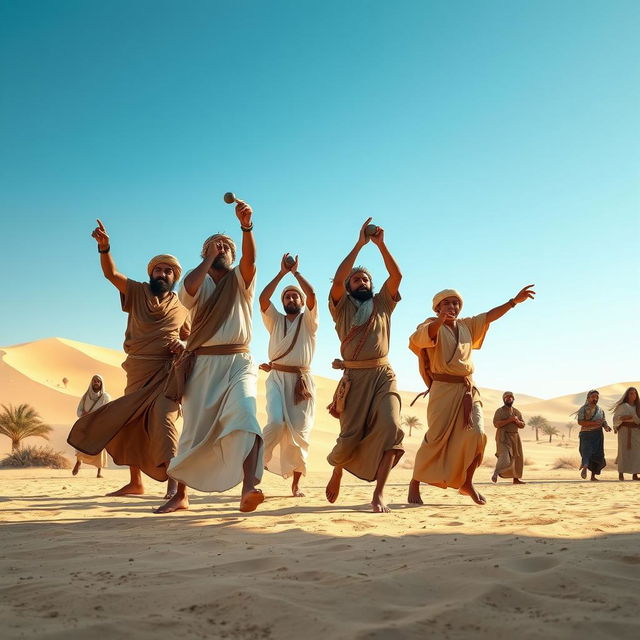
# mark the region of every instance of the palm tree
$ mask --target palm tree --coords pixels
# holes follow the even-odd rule
[[[576,425],[576,423],[574,422],[567,422],[565,426],[565,427],[568,431],[568,439],[570,439],[572,430]]]
[[[543,425],[548,424],[546,419],[542,416],[537,415],[531,417],[528,422],[529,426],[531,426],[534,431],[535,429],[536,441],[540,440],[539,439],[539,431],[542,429]]]
[[[559,432],[557,428],[549,423],[545,419],[545,424],[541,425],[541,429],[544,434],[549,436],[549,441],[551,444],[553,435],[559,435]]]
[[[409,428],[409,437],[411,437],[412,429],[420,429],[422,425],[419,420],[416,416],[402,416],[402,424]]]
[[[14,408],[11,404],[9,406],[1,405],[3,410],[0,414],[0,434],[5,435],[11,439],[13,452],[19,449],[21,441],[25,438],[30,437],[41,437],[48,440],[48,434],[53,430],[52,427],[44,423],[35,409],[27,404],[21,404]]]

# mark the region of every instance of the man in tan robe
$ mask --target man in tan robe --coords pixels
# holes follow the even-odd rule
[[[513,406],[514,398],[513,392],[507,391],[503,393],[503,406],[498,408],[494,414],[493,423],[496,430],[496,456],[497,460],[495,469],[491,479],[495,484],[498,478],[513,478],[513,484],[526,484],[521,480],[523,473],[524,460],[522,444],[518,431],[526,426],[521,412]]]
[[[506,303],[480,315],[458,319],[463,303],[462,295],[451,288],[434,295],[432,307],[437,316],[429,318],[419,325],[410,338],[409,348],[418,356],[420,371],[429,389],[427,416],[428,430],[415,458],[413,477],[409,488],[408,503],[423,504],[420,494],[420,481],[443,488],[455,488],[481,506],[487,502],[473,485],[473,474],[482,461],[486,440],[483,426],[482,405],[479,393],[473,382],[472,350],[481,348],[490,323],[501,317],[517,304],[535,296],[530,284]]]
[[[111,400],[110,396],[104,389],[104,381],[100,375],[95,374],[92,378],[87,390],[80,399],[77,409],[77,417],[81,417],[100,408]],[[102,449],[97,455],[89,455],[78,451],[76,454],[77,461],[72,471],[72,475],[77,475],[82,463],[88,464],[97,467],[97,478],[103,478],[101,470],[106,467],[108,462],[106,449]]]
[[[259,299],[264,324],[270,335],[268,348],[269,362],[259,367],[269,373],[266,383],[267,424],[263,432],[265,447],[264,459],[265,469],[286,478],[292,475],[292,496],[305,497],[300,488],[300,477],[305,474],[311,430],[313,426],[315,410],[315,384],[309,370],[315,349],[318,320],[316,298],[313,288],[298,270],[298,256],[290,265],[287,261],[289,254],[285,254],[282,259],[280,271],[261,293]],[[281,296],[284,313],[280,313],[271,302],[271,298],[278,284],[290,272],[301,286],[288,285],[284,289]]]
[[[640,399],[636,387],[629,387],[618,402],[613,406],[613,430],[617,434],[618,448],[617,463],[620,481],[624,481],[624,473],[632,474],[632,480],[636,481],[640,480]]]
[[[362,480],[377,482],[371,504],[374,512],[389,512],[383,498],[383,490],[391,469],[403,455],[402,441],[404,434],[400,427],[401,400],[397,391],[395,375],[387,359],[389,347],[391,315],[400,299],[399,288],[402,277],[399,267],[384,243],[384,231],[380,226],[372,236],[367,233],[370,217],[362,226],[357,243],[337,269],[329,297],[329,307],[341,345],[342,360],[334,360],[334,368],[345,369],[329,411],[340,420],[340,433],[335,446],[327,458],[334,469],[325,492],[329,502],[334,503],[339,494],[343,468]],[[377,294],[373,294],[372,278],[366,268],[353,266],[361,249],[370,239],[379,248],[389,276]]]
[[[181,276],[181,267],[175,257],[165,254],[152,258],[147,267],[150,282],[137,282],[118,272],[110,251],[109,235],[100,220],[92,235],[97,241],[103,275],[119,290],[123,312],[129,314],[123,347],[127,357],[122,366],[127,375],[127,384],[122,397],[79,419],[73,426],[68,438],[68,444],[85,453],[95,454],[105,447],[116,464],[130,466],[130,482],[108,496],[139,495],[144,493],[141,472],[160,482],[168,480],[166,469],[177,448],[177,432],[175,424],[180,405],[167,399],[163,392],[174,354],[179,353],[184,347],[179,338],[185,337],[187,312],[172,289]],[[167,496],[175,492],[175,483],[169,482]]]
[[[191,313],[192,329],[181,358],[175,363],[166,391],[170,399],[183,399],[184,423],[177,454],[170,465],[167,473],[179,483],[174,497],[157,509],[155,513],[167,513],[189,508],[187,486],[202,491],[224,492],[242,482],[240,512],[252,512],[265,498],[257,487],[263,475],[263,452],[261,432],[256,415],[257,369],[248,351],[252,333],[252,307],[256,281],[255,250],[251,206],[237,200],[236,213],[243,234],[241,258],[237,267],[232,267],[235,260],[235,245],[230,237],[217,233],[206,240],[201,251],[202,263],[186,275],[179,292],[180,298]]]

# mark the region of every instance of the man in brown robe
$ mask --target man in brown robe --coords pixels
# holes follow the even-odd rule
[[[344,369],[344,374],[338,386],[329,412],[340,420],[340,433],[335,446],[327,458],[334,470],[326,489],[328,502],[335,503],[339,493],[343,469],[364,480],[377,482],[371,503],[374,512],[389,512],[383,500],[383,490],[391,469],[403,455],[402,441],[404,434],[400,427],[401,400],[397,391],[395,375],[387,359],[389,347],[391,315],[400,299],[399,288],[402,277],[399,267],[384,243],[384,231],[380,226],[372,236],[367,233],[370,217],[362,226],[357,243],[337,269],[329,297],[329,307],[341,345],[342,360],[334,360],[334,368]],[[373,294],[372,278],[366,268],[353,266],[361,249],[370,239],[378,247],[389,275],[378,294]]]
[[[154,257],[148,264],[149,282],[137,282],[118,272],[110,251],[110,241],[102,222],[98,219],[98,226],[91,234],[97,241],[103,275],[120,291],[122,310],[129,315],[123,348],[127,356],[122,366],[127,375],[127,384],[122,397],[79,419],[73,426],[68,438],[68,444],[85,453],[95,454],[105,447],[116,464],[130,466],[130,482],[108,496],[139,495],[144,493],[141,472],[160,482],[168,480],[166,470],[169,462],[176,452],[178,437],[175,425],[179,408],[177,403],[166,398],[163,392],[174,354],[184,349],[179,337],[186,337],[186,310],[172,289],[181,276],[181,266],[175,257],[165,254]],[[168,496],[175,493],[175,483],[170,481],[167,491]]]
[[[512,392],[506,391],[503,395],[503,406],[498,408],[494,414],[493,423],[496,430],[496,456],[497,460],[495,469],[491,479],[495,484],[498,478],[513,478],[513,484],[526,484],[521,480],[523,472],[524,460],[522,444],[518,431],[526,426],[521,412],[513,406],[514,396]]]
[[[443,488],[452,487],[482,506],[487,502],[473,485],[473,474],[482,461],[486,444],[480,395],[472,380],[474,368],[471,356],[472,350],[481,348],[490,323],[500,318],[518,304],[535,296],[530,286],[524,288],[512,299],[488,312],[467,318],[458,318],[464,302],[460,293],[452,289],[443,290],[433,297],[432,308],[437,316],[428,318],[419,326],[410,338],[409,348],[418,356],[421,374],[429,389],[427,416],[428,430],[415,458],[413,477],[409,488],[408,503],[423,504],[420,494],[420,481]]]

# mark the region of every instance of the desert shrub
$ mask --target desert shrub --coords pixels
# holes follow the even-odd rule
[[[580,460],[575,457],[569,457],[565,456],[556,459],[552,465],[551,468],[555,470],[560,469],[569,469],[574,470],[579,469],[580,465]]]
[[[0,467],[5,468],[42,467],[57,469],[67,469],[71,467],[71,463],[66,457],[59,453],[54,451],[49,447],[25,446],[15,450],[0,461]]]
[[[531,466],[536,464],[534,459],[528,458],[525,457],[524,462],[523,461],[524,466]]]

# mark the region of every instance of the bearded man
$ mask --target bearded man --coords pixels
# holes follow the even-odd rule
[[[458,318],[463,305],[463,299],[460,293],[452,289],[443,290],[434,296],[432,304],[436,317],[427,318],[410,337],[409,348],[418,356],[420,372],[429,389],[427,416],[428,430],[415,458],[413,477],[409,488],[408,503],[423,504],[420,494],[420,481],[443,488],[451,487],[468,496],[477,504],[484,505],[486,500],[473,485],[473,474],[482,461],[486,443],[480,394],[473,382],[472,350],[481,348],[490,324],[501,317],[517,305],[536,296],[530,284],[507,302],[484,313],[468,318]]]
[[[77,409],[77,417],[81,417],[100,408],[111,400],[110,395],[104,390],[104,381],[100,375],[95,374],[92,378],[87,390],[80,399]],[[106,450],[102,449],[97,455],[89,455],[78,451],[76,454],[76,463],[72,471],[72,475],[77,475],[82,463],[88,464],[97,467],[97,477],[102,478],[102,469],[106,467],[108,462]]]
[[[513,478],[513,484],[526,484],[521,480],[523,473],[524,460],[522,444],[519,434],[519,430],[524,428],[525,424],[521,412],[513,406],[514,402],[514,394],[507,390],[503,395],[503,406],[498,408],[494,414],[493,423],[496,430],[496,456],[497,460],[495,469],[491,479],[495,484],[498,478]]]
[[[127,357],[122,366],[127,376],[127,384],[122,397],[80,418],[73,426],[67,442],[78,450],[94,456],[105,447],[117,465],[128,465],[130,469],[130,482],[108,496],[141,495],[144,491],[141,472],[160,482],[168,481],[167,467],[177,448],[177,431],[175,425],[179,410],[179,404],[166,398],[163,391],[171,366],[173,356],[185,348],[179,338],[186,337],[186,312],[173,289],[181,274],[181,266],[174,256],[166,254],[156,256],[149,261],[147,268],[149,282],[135,281],[118,272],[110,250],[110,239],[102,222],[98,220],[98,227],[91,233],[97,243],[103,275],[119,290],[122,309],[128,316],[124,347]],[[175,483],[169,482],[167,497],[175,493]]]
[[[242,253],[238,266],[233,267],[236,255],[235,243],[228,235],[216,234],[205,240],[201,253],[202,263],[186,275],[179,292],[180,299],[191,312],[192,330],[181,358],[174,366],[166,391],[168,396],[175,400],[183,399],[184,424],[176,457],[172,461],[167,473],[178,482],[177,494],[155,512],[166,513],[189,508],[187,486],[206,492],[224,492],[242,482],[240,512],[254,511],[265,498],[256,486],[261,481],[263,470],[263,450],[261,432],[256,416],[257,369],[248,350],[252,334],[252,307],[256,282],[255,250],[251,206],[237,200],[236,213],[242,232]]]
[[[297,255],[292,264],[288,263],[289,254],[284,254],[279,272],[260,294],[259,299],[263,322],[270,335],[268,350],[269,362],[259,367],[269,373],[266,382],[267,423],[263,432],[265,446],[264,461],[266,470],[286,478],[293,476],[292,493],[293,497],[304,497],[300,487],[300,477],[305,474],[311,430],[313,426],[315,409],[315,385],[309,370],[315,349],[318,320],[316,297],[312,286],[299,272]],[[300,286],[288,285],[283,289],[281,297],[284,313],[280,313],[271,302],[271,298],[278,284],[288,274],[292,274]]]
[[[587,476],[587,471],[590,471],[590,481],[598,481],[597,477],[606,465],[604,446],[604,431],[610,432],[611,430],[607,423],[604,410],[598,406],[599,392],[594,389],[588,392],[585,404],[577,412],[577,421],[581,428],[579,435],[579,451],[581,458],[580,475],[585,480]]]
[[[390,512],[383,499],[383,491],[390,472],[403,455],[402,441],[404,434],[400,427],[401,400],[397,390],[395,374],[388,361],[391,316],[400,297],[399,288],[402,277],[399,267],[385,245],[383,228],[379,226],[373,236],[367,233],[370,217],[362,226],[356,244],[337,269],[329,295],[329,307],[341,345],[341,359],[334,360],[333,367],[345,370],[329,409],[340,421],[340,433],[335,446],[326,460],[335,468],[326,489],[326,498],[333,504],[339,496],[342,474],[344,469],[361,479],[376,483],[371,503],[373,512]],[[353,267],[358,254],[370,240],[378,247],[389,275],[378,293],[374,294],[372,276],[365,267]]]

